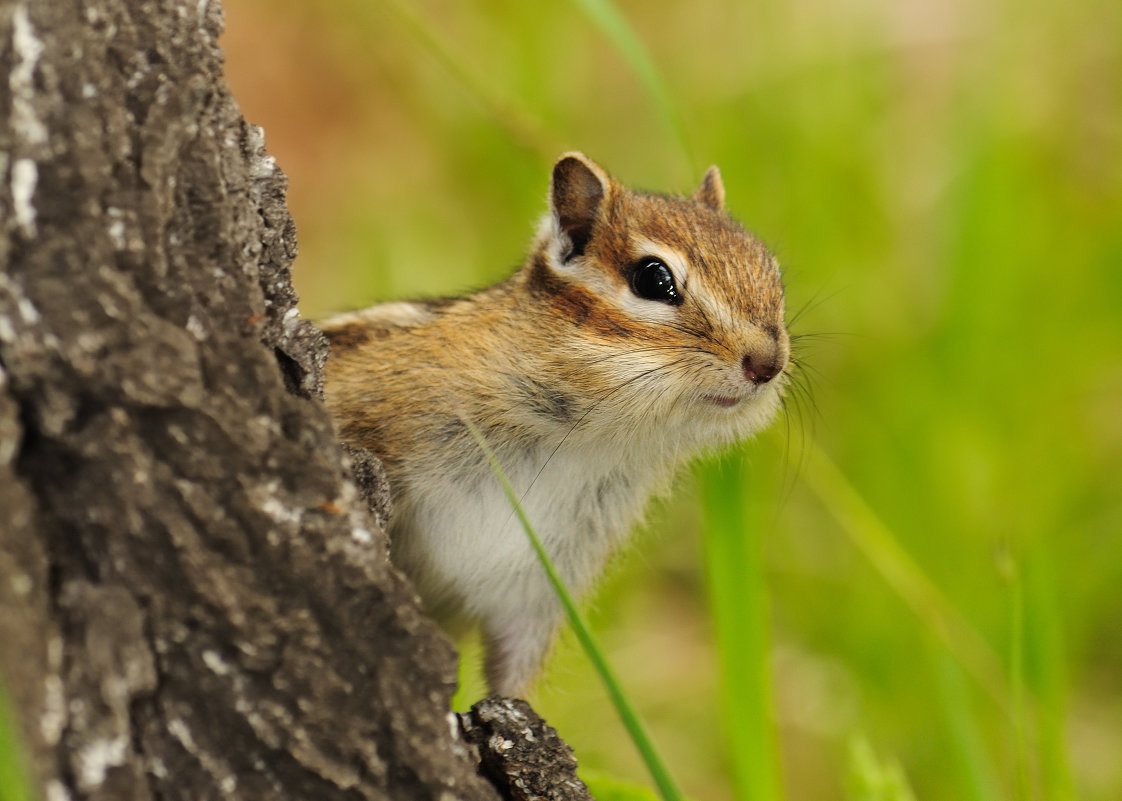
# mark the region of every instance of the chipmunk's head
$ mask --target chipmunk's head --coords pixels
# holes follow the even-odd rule
[[[597,413],[637,423],[656,421],[683,444],[708,445],[741,438],[769,423],[779,405],[791,350],[784,320],[784,296],[779,267],[765,246],[724,212],[724,187],[717,167],[710,167],[692,198],[683,198],[628,191],[582,153],[563,155],[553,168],[549,211],[527,272],[527,288],[565,321],[559,343],[584,371],[571,379],[598,400]]]

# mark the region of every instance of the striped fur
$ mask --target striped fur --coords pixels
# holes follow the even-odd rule
[[[587,589],[640,515],[651,494],[665,491],[677,466],[698,452],[745,438],[771,421],[779,405],[789,353],[782,284],[777,264],[766,248],[723,211],[724,191],[717,169],[712,167],[692,199],[627,191],[582,154],[567,154],[554,167],[549,206],[524,267],[504,282],[466,297],[436,302],[389,303],[330,320],[323,326],[332,343],[326,386],[327,401],[344,440],[376,451],[386,465],[396,509],[390,528],[393,560],[411,577],[430,611],[451,629],[478,624],[484,633],[488,677],[493,691],[511,696],[523,692],[548,650],[560,611],[510,508],[462,420],[475,421],[495,449],[563,576],[578,593]],[[630,288],[636,260],[658,257],[673,273],[682,301],[677,307],[639,297]],[[771,360],[780,375],[758,385],[745,378],[748,358]]]

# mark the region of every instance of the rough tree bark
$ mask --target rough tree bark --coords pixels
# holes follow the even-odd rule
[[[407,799],[582,798],[566,748],[551,739],[554,757],[531,756],[524,769],[494,761],[515,748],[485,736],[504,715],[536,741],[548,740],[529,707],[491,704],[465,728],[489,755],[485,765],[449,710],[456,654],[418,609],[410,586],[388,565],[386,539],[365,501],[385,496],[374,462],[364,462],[365,487],[357,491],[319,398],[326,347],[321,333],[297,314],[288,272],[295,250],[294,226],[284,205],[285,178],[264,150],[262,133],[242,119],[221,75],[221,10],[216,0],[0,1],[0,222],[0,668],[36,785],[48,799]]]

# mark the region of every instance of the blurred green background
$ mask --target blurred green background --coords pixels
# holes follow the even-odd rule
[[[1015,799],[1122,798],[1122,57],[1122,5],[1117,0],[752,2],[567,3],[226,0],[228,77],[248,119],[265,126],[269,147],[291,179],[290,200],[301,243],[295,278],[308,317],[402,296],[455,293],[500,279],[519,264],[544,201],[551,161],[564,149],[582,149],[631,186],[689,193],[709,163],[721,166],[732,212],[773,247],[785,269],[807,396],[759,440],[685,475],[672,498],[656,503],[636,546],[621,558],[589,610],[597,631],[685,791],[694,799],[893,799]],[[532,700],[575,748],[583,768],[642,785],[649,782],[586,663],[566,638]],[[469,642],[465,702],[482,691]],[[618,8],[640,49],[596,10]]]

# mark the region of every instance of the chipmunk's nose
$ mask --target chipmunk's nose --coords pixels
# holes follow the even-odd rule
[[[741,363],[743,372],[748,381],[758,386],[770,382],[784,367],[785,359],[781,353],[779,344],[773,337],[756,345],[743,357]]]

